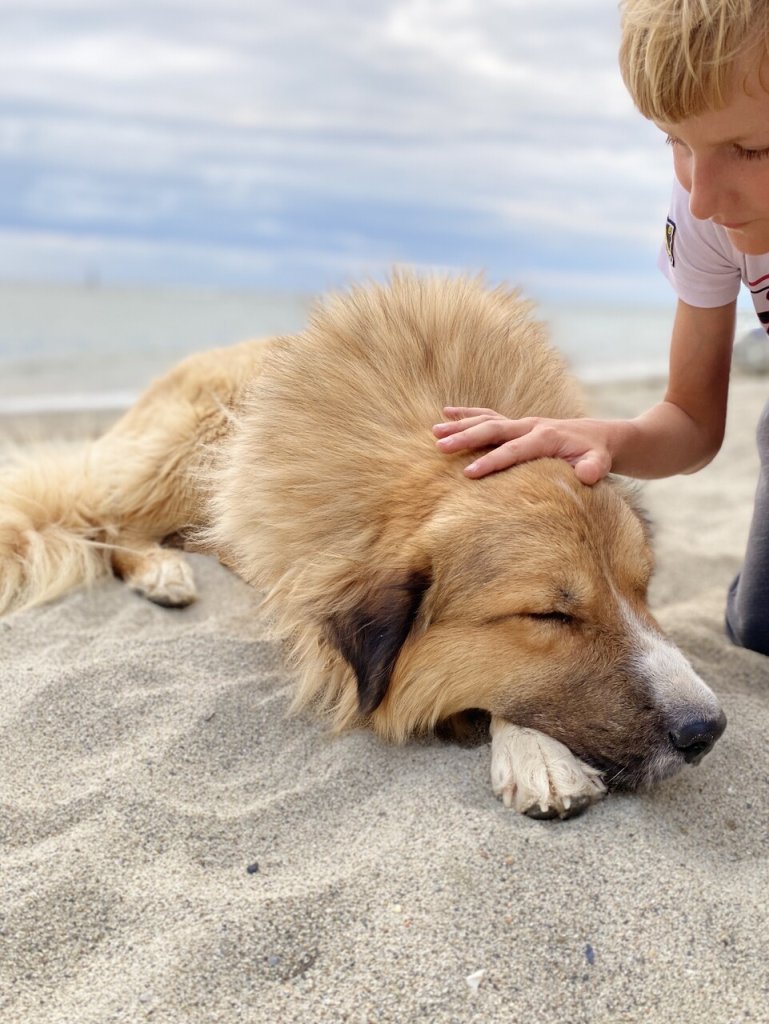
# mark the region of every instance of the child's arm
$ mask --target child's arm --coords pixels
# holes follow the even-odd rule
[[[555,420],[532,417],[513,421],[487,409],[445,408],[446,415],[456,419],[433,427],[439,449],[447,453],[496,446],[465,469],[466,474],[476,478],[535,458],[560,457],[572,464],[580,481],[593,485],[610,471],[639,478],[654,478],[695,471],[709,462],[720,448],[724,431],[736,303],[713,308],[693,307],[679,300],[672,334],[669,383],[664,400],[633,420],[603,420],[593,419]]]

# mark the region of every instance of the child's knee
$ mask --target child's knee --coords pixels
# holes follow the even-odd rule
[[[734,645],[765,655],[769,655],[769,610],[764,610],[764,607],[743,607],[744,602],[739,601],[739,588],[740,576],[733,581],[728,593],[725,615],[725,632]]]
[[[727,610],[725,621],[725,627],[728,638],[735,646],[764,655],[769,655],[769,629],[766,622],[753,621],[737,618]]]

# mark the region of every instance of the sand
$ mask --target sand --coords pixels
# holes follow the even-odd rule
[[[712,466],[694,476],[648,484],[643,490],[655,527],[659,566],[651,602],[661,622],[718,694],[730,720],[726,735],[702,764],[644,794],[612,796],[575,821],[545,823],[513,815],[492,797],[488,779],[489,750],[426,740],[392,749],[364,731],[333,740],[311,716],[287,717],[292,681],[257,620],[257,595],[210,559],[193,557],[201,599],[184,612],[154,607],[112,581],[0,623],[0,775],[2,818],[0,933],[0,1019],[6,1024],[397,1022],[551,1024],[769,1021],[769,757],[769,659],[731,647],[721,630],[724,593],[740,562],[749,521],[756,466],[752,432],[768,389],[766,379],[736,379],[727,442]],[[593,408],[607,414],[635,412],[659,397],[659,383],[592,387]],[[72,431],[70,424],[0,423],[4,435]]]

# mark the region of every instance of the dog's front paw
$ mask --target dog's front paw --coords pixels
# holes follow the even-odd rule
[[[174,550],[158,548],[143,559],[130,575],[125,577],[126,583],[135,591],[152,602],[164,607],[175,608],[184,607],[195,601],[197,595],[192,570],[182,554]]]
[[[491,726],[492,743],[491,762],[491,777],[493,791],[507,806],[535,818],[566,818],[576,815],[605,795],[606,790],[599,772],[575,757],[564,744],[536,730],[520,727],[500,718],[492,717]]]

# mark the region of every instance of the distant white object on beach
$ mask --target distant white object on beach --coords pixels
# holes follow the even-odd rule
[[[749,375],[764,375],[769,374],[769,337],[764,329],[759,327],[751,329],[736,341],[733,353],[733,366],[740,371]]]

